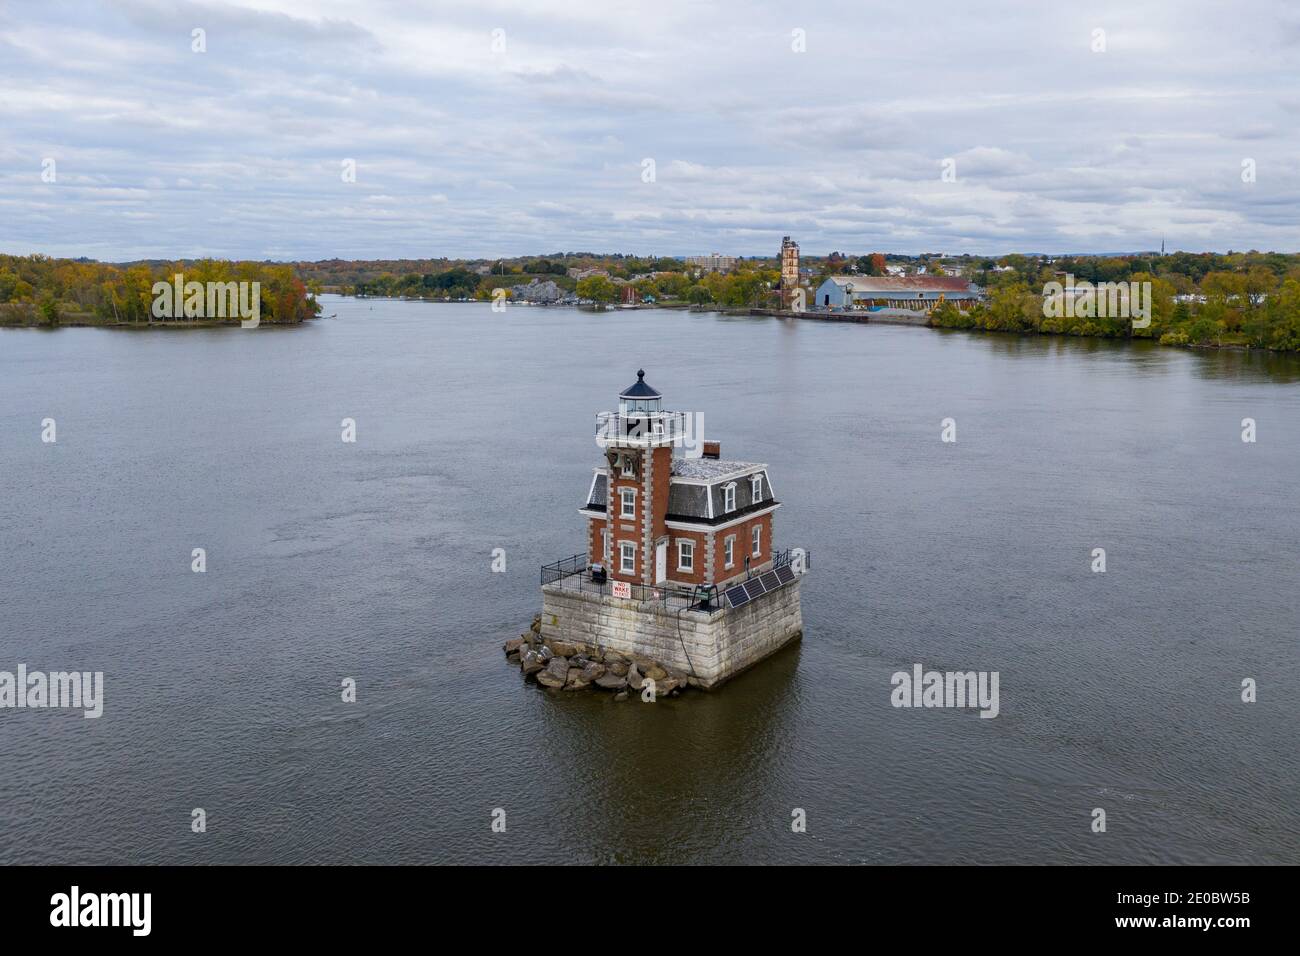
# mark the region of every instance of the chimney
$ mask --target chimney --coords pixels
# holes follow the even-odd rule
[[[703,443],[702,457],[706,459],[720,459],[720,442],[705,440]]]

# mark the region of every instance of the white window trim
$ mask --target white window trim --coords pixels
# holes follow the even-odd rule
[[[695,541],[688,539],[679,539],[677,543],[678,545],[678,571],[694,572],[693,563],[694,547]],[[689,556],[686,554],[689,550]]]
[[[623,487],[619,489],[620,503],[620,518],[635,518],[636,514],[635,506],[636,502],[636,489]]]
[[[724,538],[724,569],[730,569],[734,567],[735,559],[735,541],[736,535],[729,535]]]
[[[635,564],[636,546],[634,542],[624,541],[620,541],[620,573],[629,574],[635,574]],[[627,561],[629,554],[631,558],[630,562]]]
[[[736,510],[736,482],[733,481],[723,486],[723,509],[724,513],[729,513]]]
[[[762,501],[762,480],[761,475],[756,474],[750,478],[751,488],[751,495],[752,503],[757,503]]]
[[[633,478],[636,476],[635,465],[635,460],[630,454],[624,454],[620,466],[621,477],[628,478]]]
[[[751,533],[752,545],[752,556],[757,557],[761,556],[762,550],[762,542],[761,538],[762,524],[755,524],[752,529]]]

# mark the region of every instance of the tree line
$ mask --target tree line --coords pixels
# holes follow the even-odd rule
[[[59,259],[41,255],[15,256],[0,254],[0,325],[58,325],[62,324],[145,325],[158,321],[153,314],[155,282],[171,282],[179,272],[186,282],[260,282],[260,322],[294,324],[316,316],[321,309],[313,294],[290,265],[205,259],[188,261],[111,264],[82,259]],[[224,321],[238,323],[238,316]]]

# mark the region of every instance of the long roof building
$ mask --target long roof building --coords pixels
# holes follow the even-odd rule
[[[815,307],[835,309],[894,308],[929,311],[945,300],[963,309],[983,298],[983,289],[961,277],[915,275],[903,276],[867,276],[843,275],[828,277],[817,290],[815,297]]]

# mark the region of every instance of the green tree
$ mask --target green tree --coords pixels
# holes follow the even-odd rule
[[[607,277],[598,275],[585,277],[577,282],[576,293],[580,298],[603,304],[611,303],[616,297],[616,288],[613,282]]]
[[[41,297],[38,308],[43,324],[51,326],[59,325],[59,304],[52,292],[46,291]]]

